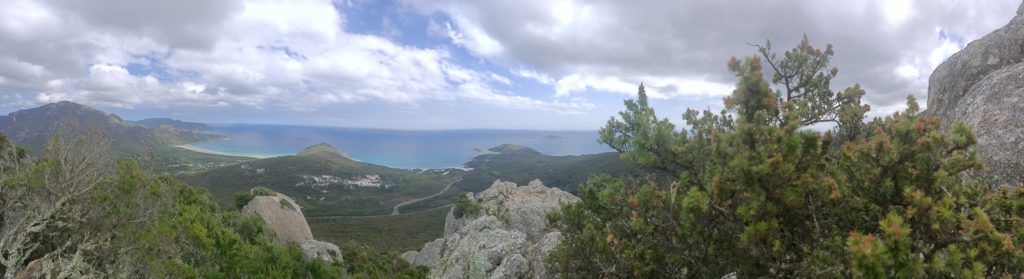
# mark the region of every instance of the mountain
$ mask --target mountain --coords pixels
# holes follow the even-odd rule
[[[331,215],[389,215],[399,203],[430,195],[439,192],[455,179],[450,170],[433,170],[429,171],[398,169],[356,161],[344,155],[345,153],[327,144],[319,144],[310,147],[295,155],[260,159],[181,176],[183,180],[206,187],[218,202],[225,206],[231,206],[236,193],[245,192],[255,186],[262,186],[295,198],[296,202],[302,207],[307,217]]]
[[[13,142],[30,147],[35,154],[41,154],[46,144],[62,125],[69,122],[77,124],[79,132],[84,132],[91,126],[99,128],[106,136],[110,138],[115,149],[120,151],[133,153],[143,150],[196,142],[223,138],[223,136],[202,133],[190,130],[183,130],[168,126],[163,126],[156,128],[148,128],[132,125],[116,115],[97,110],[87,106],[67,101],[63,101],[29,109],[16,111],[0,118],[0,133],[7,135]]]
[[[519,145],[511,144],[501,144],[501,145],[490,148],[489,151],[496,152],[502,154],[520,154],[537,155],[541,154],[541,153],[531,148]]]
[[[298,153],[297,156],[306,156],[321,157],[326,159],[330,159],[332,158],[340,162],[345,161],[352,161],[348,155],[336,148],[326,143],[320,143],[315,145],[308,147]]]
[[[986,165],[981,174],[993,184],[1001,186],[1024,186],[1024,151],[1024,85],[1024,32],[1024,3],[1017,11],[1017,15],[1005,26],[969,44],[937,67],[929,78],[927,114],[939,117],[945,130],[960,121],[971,126],[977,142],[976,149]]]
[[[129,124],[148,128],[159,128],[162,126],[167,125],[181,130],[204,131],[214,130],[214,128],[202,123],[189,122],[167,118],[150,118],[136,121],[128,121]]]

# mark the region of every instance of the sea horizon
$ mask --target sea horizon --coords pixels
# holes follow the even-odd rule
[[[179,146],[194,151],[222,155],[262,158],[293,155],[310,146],[321,143],[328,143],[357,160],[369,163],[396,168],[415,169],[431,169],[460,168],[477,156],[492,153],[486,149],[502,144],[516,144],[532,148],[543,154],[553,156],[597,154],[614,151],[598,141],[598,131],[593,130],[463,129],[435,130],[421,130],[316,126],[273,124],[233,124],[217,123],[209,125],[216,130],[206,132],[226,136],[227,139],[193,143]]]

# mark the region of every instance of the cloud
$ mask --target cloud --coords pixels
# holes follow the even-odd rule
[[[549,76],[545,74],[530,70],[526,69],[519,67],[521,68],[513,68],[510,72],[520,77],[530,79],[542,84],[549,85],[553,84],[555,81]]]
[[[908,93],[925,102],[928,76],[935,67],[970,41],[1006,24],[1020,2],[999,0],[975,3],[955,0],[833,1],[684,1],[652,0],[643,2],[558,0],[399,0],[399,5],[377,1],[285,0],[188,0],[159,2],[124,0],[8,0],[0,11],[0,98],[0,107],[66,100],[117,107],[242,106],[265,109],[315,110],[334,104],[367,104],[414,109],[426,103],[467,103],[491,107],[573,114],[592,113],[597,124],[615,107],[608,99],[635,94],[637,85],[644,82],[651,97],[680,110],[700,99],[703,105],[730,93],[736,79],[724,67],[728,57],[752,55],[756,50],[748,45],[770,39],[780,52],[796,44],[805,33],[819,47],[828,42],[836,46],[833,64],[840,69],[835,89],[859,83],[869,91],[864,99],[876,109],[895,110],[902,106]],[[392,10],[362,9],[375,4]],[[374,26],[371,33],[354,26]]]
[[[192,0],[154,3],[126,0],[75,1],[67,0],[14,0],[9,6],[17,8],[0,11],[0,62],[0,95],[35,94],[34,100],[39,103],[66,100],[117,107],[225,106],[238,104],[259,108],[281,108],[309,110],[328,104],[380,101],[415,106],[424,101],[467,101],[496,106],[521,109],[578,111],[588,106],[584,101],[542,100],[497,91],[491,86],[511,84],[508,78],[489,71],[482,72],[461,66],[444,47],[426,48],[398,44],[388,37],[402,34],[387,16],[380,22],[392,31],[382,36],[350,33],[345,30],[346,19],[331,0],[283,1],[279,0],[219,1]],[[482,39],[467,24],[451,35],[466,39],[467,45],[479,46],[481,51],[495,47],[475,42]],[[362,5],[349,2],[342,6]]]
[[[511,67],[522,67],[549,74],[555,81],[555,95],[564,96],[587,89],[623,93],[640,82],[665,84],[659,93],[667,97],[694,94],[721,94],[720,85],[732,85],[733,76],[726,71],[725,63],[729,57],[752,55],[756,50],[746,44],[771,39],[778,53],[794,46],[805,33],[817,47],[833,43],[836,53],[832,63],[840,69],[839,78],[833,83],[837,88],[859,83],[868,89],[867,101],[880,107],[903,103],[907,94],[913,94],[924,101],[928,75],[941,61],[963,46],[963,42],[975,39],[1003,25],[1013,16],[1019,1],[1009,0],[978,2],[946,0],[938,1],[906,0],[880,1],[680,1],[660,0],[636,2],[607,0],[589,1],[563,0],[508,0],[486,1],[460,0],[405,0],[407,5],[424,14],[448,14],[452,34],[475,34],[453,38],[456,44],[478,55]],[[501,48],[481,47],[478,40]]]
[[[730,95],[734,87],[733,85],[710,82],[702,80],[686,80],[674,78],[652,77],[636,77],[629,81],[615,76],[601,76],[573,74],[559,79],[555,85],[555,97],[565,96],[590,89],[608,92],[632,95],[637,93],[637,84],[641,83],[645,84],[645,91],[652,99],[665,99],[682,96],[709,96],[722,97]]]

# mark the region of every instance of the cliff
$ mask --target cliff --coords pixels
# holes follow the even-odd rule
[[[985,167],[982,175],[995,185],[1006,186],[1018,186],[1024,183],[1024,62],[1024,4],[1013,19],[1005,26],[973,42],[938,66],[929,78],[928,105],[927,113],[940,118],[946,130],[958,121],[971,125],[977,141],[977,151],[984,161]]]
[[[494,182],[490,188],[479,193],[469,195],[470,202],[479,206],[478,212],[470,212],[467,208],[453,207],[446,219],[444,237],[426,244],[421,250],[403,253],[402,257],[414,265],[429,267],[429,278],[551,278],[545,267],[544,258],[561,240],[561,233],[548,227],[546,220],[547,213],[558,210],[562,204],[576,202],[578,198],[560,189],[546,187],[537,179],[522,187],[510,182],[499,181]]]

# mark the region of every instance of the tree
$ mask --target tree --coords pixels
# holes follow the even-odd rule
[[[75,127],[66,124],[51,140],[46,149],[46,156],[35,163],[31,169],[5,178],[0,189],[3,203],[0,212],[3,222],[0,232],[0,262],[5,268],[5,278],[13,278],[16,272],[21,270],[26,260],[40,249],[45,249],[37,240],[49,231],[68,229],[66,219],[77,219],[77,212],[72,209],[78,200],[83,199],[112,169],[109,154],[110,143],[97,128],[93,127],[88,133],[76,138],[72,136]],[[66,249],[63,246],[56,249]]]
[[[28,164],[31,157],[30,149],[20,146],[16,146],[4,135],[0,134],[0,180],[7,176],[20,172]]]
[[[833,123],[841,126],[847,124],[855,124],[863,119],[863,114],[870,108],[866,105],[860,105],[860,99],[864,93],[857,84],[841,92],[835,92],[830,88],[832,79],[838,75],[838,69],[834,67],[829,68],[830,60],[834,53],[830,43],[824,50],[814,48],[805,35],[797,47],[784,53],[781,58],[772,51],[771,41],[766,41],[765,45],[754,45],[765,62],[773,71],[772,81],[779,89],[775,90],[777,108],[788,110],[787,114],[797,113],[800,126],[808,126],[820,123]],[[782,122],[777,113],[775,121]]]
[[[968,127],[960,125],[949,133],[939,131],[936,119],[921,117],[912,97],[905,112],[864,123],[863,116],[868,107],[859,103],[864,91],[855,85],[837,94],[828,87],[837,70],[827,70],[832,46],[823,51],[811,47],[806,38],[780,59],[767,46],[759,48],[760,56],[729,60],[728,67],[738,79],[735,91],[724,100],[725,110],[719,113],[688,111],[682,116],[690,128],[680,132],[667,120],[657,118],[641,85],[637,100],[625,100],[626,110],[601,130],[601,140],[621,153],[624,159],[676,178],[668,184],[646,179],[627,179],[597,176],[580,187],[581,203],[567,205],[550,220],[563,231],[564,240],[549,258],[555,270],[584,277],[717,277],[734,271],[743,277],[767,276],[776,277],[923,277],[994,276],[1021,271],[1019,242],[1003,230],[1020,228],[1020,221],[1000,228],[989,221],[995,212],[1002,218],[1019,218],[1015,213],[997,212],[986,208],[988,187],[979,181],[965,180],[963,174],[982,167],[970,146],[975,143]],[[824,134],[806,127],[827,122],[836,124]],[[768,65],[774,73],[771,81],[765,80],[761,65]]]

